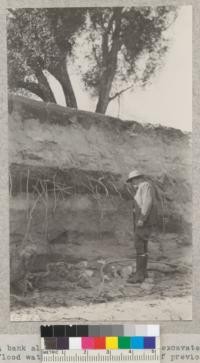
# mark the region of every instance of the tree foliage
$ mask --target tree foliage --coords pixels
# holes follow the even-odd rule
[[[132,7],[128,8],[122,7],[108,8],[71,8],[11,9],[8,18],[8,73],[9,87],[14,90],[23,89],[32,92],[45,101],[56,102],[54,94],[45,75],[46,70],[60,82],[65,96],[66,104],[70,107],[77,107],[76,99],[68,70],[68,60],[73,59],[80,67],[81,75],[85,86],[97,100],[96,112],[105,113],[107,109],[109,102],[129,89],[134,89],[135,85],[145,86],[161,66],[168,48],[169,42],[166,31],[176,18],[177,10],[173,6],[163,7]],[[84,61],[79,55],[80,51],[84,56]],[[85,43],[81,44],[79,39],[84,39]]]
[[[103,8],[92,8],[88,9],[90,22],[87,27],[88,41],[91,45],[87,54],[88,68],[83,75],[83,80],[86,86],[98,99],[96,111],[104,113],[110,101],[122,93],[138,84],[142,86],[146,85],[162,64],[165,55],[170,41],[166,35],[166,31],[174,21],[177,15],[177,9],[171,6],[159,7]]]
[[[67,105],[71,107],[77,107],[76,100],[68,71],[67,62],[71,54],[76,37],[85,19],[85,12],[78,8],[77,9],[69,8],[65,9],[57,8],[52,8],[30,9],[22,9],[10,10],[10,15],[8,18],[8,72],[9,87],[13,89],[23,88],[37,95],[45,101],[55,102],[55,98],[43,71],[45,70],[52,74],[60,83],[63,89]]]

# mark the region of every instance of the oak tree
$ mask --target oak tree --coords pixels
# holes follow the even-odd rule
[[[9,9],[7,32],[8,54],[8,79],[9,87],[14,90],[23,89],[35,94],[43,100],[47,102],[56,102],[54,95],[44,71],[47,71],[57,79],[61,85],[64,93],[67,106],[77,108],[77,104],[76,99],[68,70],[68,60],[71,55],[72,50],[76,37],[82,26],[85,20],[85,13],[82,9],[76,8],[44,8],[30,9]]]
[[[97,98],[96,112],[105,113],[110,102],[128,90],[133,89],[136,85],[145,86],[162,65],[169,45],[169,38],[166,32],[177,16],[177,9],[171,6],[165,7],[133,7],[127,8],[123,7],[105,8],[66,8],[10,9],[8,20],[8,75],[9,87],[14,90],[21,89],[34,93],[46,102],[55,102],[55,96],[50,86],[45,72],[47,71],[55,77],[61,85],[64,93],[67,106],[77,108],[77,103],[68,68],[68,61],[73,57],[74,62],[79,64],[81,77],[87,90]]]
[[[137,85],[143,86],[147,84],[162,64],[169,45],[169,37],[166,31],[175,20],[177,15],[177,8],[170,6],[164,6],[162,7],[133,7],[127,8],[123,7],[109,8],[88,8],[89,20],[87,24],[88,44],[86,57],[88,66],[82,77],[85,85],[92,95],[97,97],[96,112],[105,113],[110,102],[127,90],[132,89]]]

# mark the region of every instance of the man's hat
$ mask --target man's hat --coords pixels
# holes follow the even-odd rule
[[[129,182],[133,179],[144,175],[136,169],[135,169],[129,173],[128,178],[126,181],[127,182]]]

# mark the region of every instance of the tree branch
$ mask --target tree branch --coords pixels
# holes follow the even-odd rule
[[[100,66],[100,58],[97,54],[96,50],[98,49],[95,48],[95,44],[94,39],[91,33],[89,34],[89,38],[91,41],[92,50],[95,58],[95,60],[98,66],[99,64]]]
[[[40,58],[38,57],[29,57],[27,62],[28,66],[30,66],[35,74],[36,78],[38,82],[39,86],[43,93],[43,99],[46,101],[44,102],[49,102],[56,103],[56,100],[53,92],[46,77],[43,72],[44,68],[43,69],[44,66]]]
[[[109,18],[109,22],[102,39],[102,48],[103,60],[106,60],[110,55],[112,58],[112,52],[113,52],[116,45],[116,38],[119,42],[119,38],[121,23],[121,14],[122,10],[117,8],[117,9],[114,10],[112,15],[110,19]],[[112,35],[113,41],[113,45],[109,53],[108,41],[109,39],[109,34],[115,20],[116,26],[116,27]]]
[[[104,39],[102,39],[102,53],[103,61],[102,74],[100,82],[99,93],[99,97],[96,108],[96,112],[105,113],[109,102],[109,97],[113,81],[116,73],[117,65],[117,56],[121,45],[119,40],[119,36],[121,28],[121,9],[117,8],[115,11],[115,28],[112,34],[112,45],[110,51],[103,53],[103,40],[105,43],[106,39],[106,35],[108,39],[108,34],[104,33]],[[108,46],[108,42],[106,45]]]
[[[48,81],[41,68],[37,68],[36,70],[35,68],[35,73],[38,81],[43,91],[48,102],[51,102],[56,103],[55,97],[48,82]]]
[[[24,81],[19,80],[16,85],[16,88],[21,88],[25,89],[30,92],[33,93],[39,97],[43,100],[45,101],[45,97],[44,96],[43,91],[39,85],[39,84],[34,82]]]
[[[113,12],[113,13],[109,20],[108,25],[106,29],[106,32],[109,34],[113,24],[113,22],[115,18],[115,12]]]
[[[116,12],[115,20],[116,24],[115,30],[114,30],[112,38],[113,38],[113,43],[110,51],[108,55],[111,60],[114,56],[115,59],[118,51],[119,51],[121,44],[119,37],[120,36],[121,26],[121,12],[122,10],[117,9]]]
[[[118,92],[114,95],[111,97],[109,97],[109,102],[110,102],[125,92],[130,89],[134,87],[134,85],[132,85]]]
[[[109,33],[105,32],[102,37],[102,55],[103,63],[104,67],[106,65],[106,61],[108,57],[109,50],[108,49],[108,34]]]

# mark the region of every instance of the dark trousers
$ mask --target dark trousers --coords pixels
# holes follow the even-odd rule
[[[151,228],[149,227],[136,227],[134,234],[134,238],[136,253],[138,255],[147,255],[148,251],[148,241],[150,237],[151,233]]]

